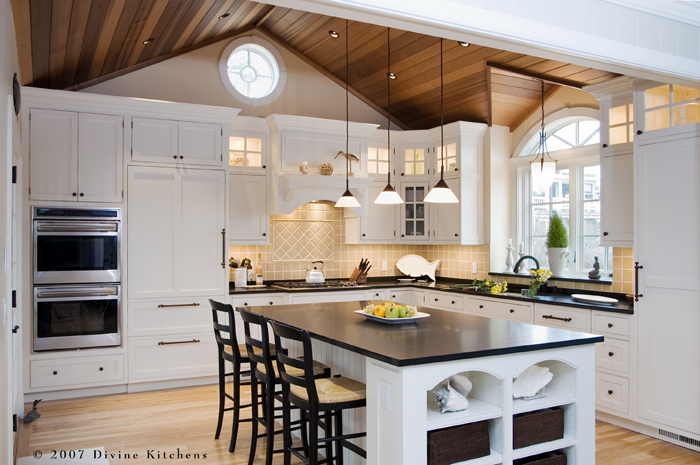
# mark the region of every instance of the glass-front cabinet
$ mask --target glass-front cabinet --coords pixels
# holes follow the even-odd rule
[[[429,240],[429,214],[428,205],[423,201],[428,191],[428,183],[401,183],[401,194],[405,203],[401,205],[402,209],[401,216],[401,241],[412,242],[425,242]]]
[[[400,134],[396,147],[397,172],[401,180],[426,180],[430,178],[430,173],[431,164],[430,160],[431,146],[430,139],[428,131],[419,130],[421,131],[412,131]]]
[[[637,134],[643,138],[675,134],[696,130],[700,119],[700,89],[686,86],[671,84],[664,84],[647,81],[641,81],[636,84],[637,120]]]
[[[229,167],[254,168],[265,169],[266,165],[263,154],[263,137],[259,136],[252,137],[235,135],[229,137]]]

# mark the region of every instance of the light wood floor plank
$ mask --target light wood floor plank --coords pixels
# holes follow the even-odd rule
[[[53,450],[67,450],[103,447],[111,454],[122,453],[122,457],[109,457],[111,465],[172,465],[174,461],[169,454],[206,454],[207,459],[179,461],[182,463],[225,464],[247,464],[251,432],[250,423],[241,423],[236,453],[228,454],[228,447],[231,424],[231,413],[226,414],[220,440],[213,440],[218,408],[217,385],[44,402],[37,407],[42,416],[34,422],[21,428],[17,456],[30,456],[36,449],[45,454]],[[596,465],[700,465],[700,453],[599,421],[596,424]],[[258,454],[256,464],[264,464],[264,438],[258,441]],[[283,463],[281,454],[275,454],[274,465]],[[124,454],[139,454],[139,459],[126,458]],[[276,442],[275,448],[281,448],[281,436]],[[293,465],[302,462],[292,459]],[[26,404],[26,410],[31,409],[31,404]]]

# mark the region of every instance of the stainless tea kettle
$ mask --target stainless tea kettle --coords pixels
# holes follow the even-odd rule
[[[310,263],[313,265],[319,263],[321,264],[321,271],[315,266],[311,269],[307,269],[306,272],[307,276],[306,277],[306,283],[324,283],[325,280],[322,269],[323,271],[324,261],[314,261]]]

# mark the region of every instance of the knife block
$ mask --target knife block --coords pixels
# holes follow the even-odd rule
[[[360,272],[358,268],[356,266],[353,272],[352,272],[350,277],[349,280],[351,282],[357,282],[359,275],[360,277]]]
[[[366,272],[364,273],[359,273],[358,278],[357,276],[356,282],[359,284],[366,284],[367,280],[367,274]]]

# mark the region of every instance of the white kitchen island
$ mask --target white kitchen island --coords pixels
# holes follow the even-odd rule
[[[432,316],[413,323],[392,325],[369,321],[353,312],[365,306],[366,302],[290,305],[253,307],[253,311],[274,320],[308,330],[314,340],[314,358],[331,366],[333,372],[367,382],[367,410],[345,414],[345,432],[367,430],[367,438],[361,445],[367,448],[367,464],[377,465],[428,464],[428,431],[482,421],[488,421],[490,455],[459,463],[474,465],[512,464],[513,460],[551,451],[561,451],[567,455],[569,465],[595,464],[595,438],[594,343],[604,341],[601,336],[466,315],[426,308],[418,308]],[[564,438],[513,450],[513,415],[552,407],[562,407],[564,411]],[[470,407],[465,411],[440,414],[432,391],[444,380],[457,372],[471,378],[474,387],[469,396]],[[554,375],[542,398],[526,401],[512,399],[512,381],[528,367],[535,364],[548,367]],[[353,454],[346,453],[346,463],[365,463]]]

